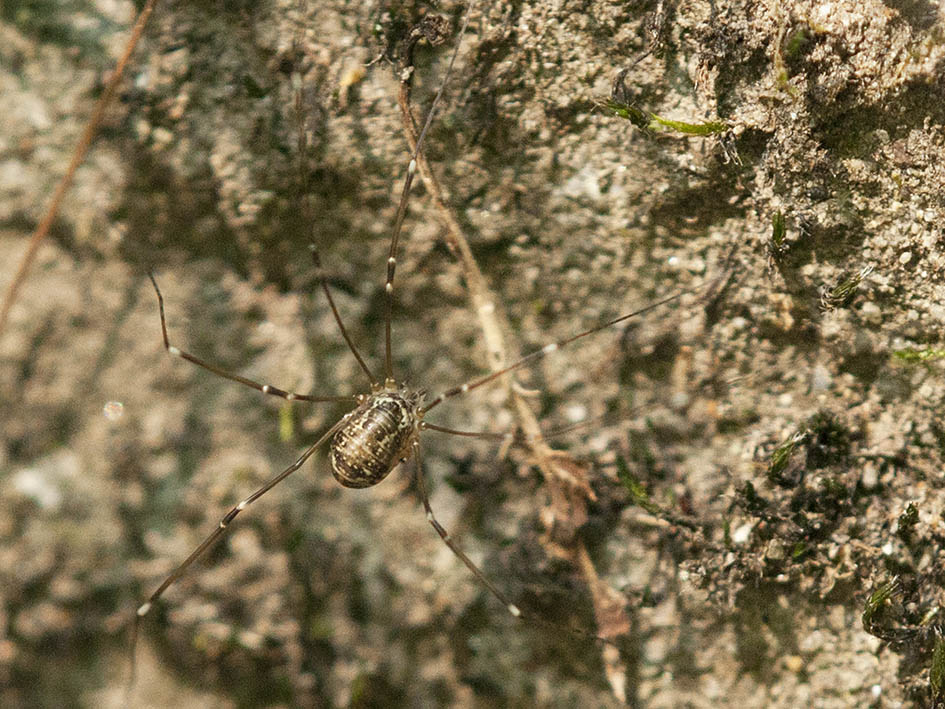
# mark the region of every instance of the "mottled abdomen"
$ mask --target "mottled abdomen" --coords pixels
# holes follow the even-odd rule
[[[386,392],[372,396],[349,415],[345,423],[333,436],[330,446],[330,463],[334,477],[343,487],[362,488],[377,484],[386,477],[400,460],[408,455],[410,446],[417,432],[416,402],[412,396],[394,392]]]

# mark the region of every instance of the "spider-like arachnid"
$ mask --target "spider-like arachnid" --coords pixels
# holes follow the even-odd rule
[[[805,704],[818,686],[858,705],[901,699],[885,649],[864,655],[857,603],[891,563],[923,574],[942,565],[893,534],[903,507],[915,499],[921,540],[942,499],[928,483],[941,469],[941,377],[915,363],[886,367],[890,354],[941,359],[938,333],[941,118],[934,100],[943,68],[932,3],[769,3],[758,13],[737,2],[522,1],[478,6],[433,130],[423,145],[507,322],[508,361],[700,280],[732,237],[741,241],[739,284],[700,331],[696,306],[589,338],[516,374],[538,393],[530,402],[550,428],[568,421],[581,406],[622,419],[583,435],[573,455],[587,461],[596,495],[587,518],[558,516],[527,435],[503,458],[481,442],[421,431],[430,507],[478,567],[523,611],[595,631],[591,593],[556,534],[558,521],[579,525],[596,569],[629,609],[635,654],[625,675],[638,705]],[[383,387],[384,265],[393,223],[392,174],[407,165],[390,72],[371,59],[431,6],[459,21],[460,3],[312,1],[270,0],[252,3],[160,3],[99,133],[16,304],[3,337],[4,450],[0,480],[0,704],[62,705],[126,667],[125,630],[133,612],[229,509],[286,464],[345,414],[342,404],[292,405],[163,356],[148,266],[165,292],[171,342],[233,372],[300,392],[369,392],[367,380],[337,333],[304,247],[315,240],[342,319]],[[383,697],[391,704],[485,696],[500,704],[576,704],[607,705],[599,648],[510,619],[427,525],[414,489],[414,460],[379,486],[352,491],[337,485],[319,454],[231,526],[225,540],[153,607],[142,649],[137,700],[162,702],[149,677],[213,688],[234,703],[330,704]],[[21,256],[115,61],[136,2],[5,3],[0,67],[6,108],[0,131],[4,287]],[[433,395],[493,367],[464,269],[450,260],[429,188],[412,197],[396,276],[392,369]],[[828,474],[782,475],[805,489],[768,488],[764,456],[808,429],[826,409],[873,458],[847,458]],[[615,475],[617,450],[656,499],[716,522],[711,539],[734,546],[735,561],[673,546],[681,538],[634,509]],[[711,139],[642,133],[598,108],[617,74],[628,67],[626,101],[684,126],[719,117],[732,127],[725,155]],[[518,420],[500,379],[430,410],[425,422],[504,433]],[[317,235],[299,218],[290,83],[298,76],[304,94]],[[840,534],[771,546],[772,520],[794,523],[795,498],[828,515]],[[881,297],[818,308],[819,292],[870,264],[876,269],[860,288]],[[418,56],[417,103],[428,106],[450,52]],[[736,602],[720,617],[690,573],[701,568],[712,598]],[[817,509],[820,482],[832,501],[848,489],[850,504]],[[296,423],[276,434],[276,406]],[[290,49],[293,34],[305,34],[302,53]],[[921,657],[909,677],[931,675]],[[939,600],[924,589],[915,608]]]
[[[352,396],[327,396],[298,393],[229,372],[170,343],[164,298],[153,274],[148,274],[157,297],[164,348],[172,355],[232,381],[289,402],[352,402],[356,407],[330,426],[291,464],[224,513],[213,531],[168,575],[137,610],[132,629],[131,653],[133,666],[139,626],[165,592],[224,535],[232,522],[248,507],[302,467],[321,447],[327,447],[331,471],[338,483],[347,488],[369,488],[383,481],[398,465],[412,459],[417,489],[427,520],[445,544],[489,592],[513,617],[557,629],[557,625],[520,607],[462,550],[436,516],[425,487],[420,433],[424,430],[465,437],[496,438],[496,433],[458,430],[426,421],[426,415],[447,400],[464,395],[530,365],[572,343],[678,300],[686,291],[679,292],[648,305],[610,319],[555,342],[551,342],[509,363],[496,362],[493,371],[436,392],[429,392],[397,377],[394,370],[392,319],[398,246],[414,180],[425,161],[422,146],[461,45],[457,42],[444,78],[420,132],[413,123],[409,97],[413,46],[422,39],[437,45],[448,35],[448,23],[443,17],[428,17],[411,31],[403,49],[400,101],[412,154],[407,170],[394,223],[386,262],[383,375],[378,376],[366,362],[346,329],[325,278],[318,247],[313,243],[310,247],[314,268],[340,333],[369,383],[369,391]],[[478,296],[480,315],[486,320],[487,340],[493,306],[484,300],[483,285],[471,283],[474,303]],[[542,447],[541,436],[529,414],[525,415],[524,427],[529,446]],[[575,635],[609,642],[614,637],[612,630],[607,638],[585,630],[573,629]],[[550,469],[555,468],[545,448],[535,455]],[[461,250],[463,241],[455,227],[453,246]],[[494,345],[491,354],[501,357],[502,345]],[[304,130],[300,128],[300,153],[304,153]],[[465,32],[469,16],[467,11],[459,37]],[[432,190],[435,200],[442,200],[435,185]],[[301,118],[301,94],[296,98]],[[482,277],[468,272],[471,281]]]

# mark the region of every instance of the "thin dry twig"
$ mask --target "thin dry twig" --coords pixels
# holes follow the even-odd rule
[[[630,621],[625,604],[616,592],[601,581],[583,541],[575,532],[587,520],[587,502],[595,497],[586,474],[587,469],[568,454],[551,448],[545,441],[537,418],[511,376],[503,379],[534,463],[542,474],[551,496],[552,519],[546,543],[569,558],[579,568],[591,594],[600,638],[611,642],[629,631]],[[398,99],[404,130],[411,153],[416,156],[419,172],[444,225],[446,244],[462,266],[468,287],[470,304],[478,319],[485,341],[490,369],[496,371],[518,358],[519,353],[503,334],[509,332],[508,318],[500,302],[491,292],[453,210],[446,204],[441,187],[422,150],[417,150],[418,131],[412,112],[410,100],[412,65],[402,70]],[[616,648],[607,646],[603,656],[607,676],[616,697],[623,702],[626,698],[625,667]],[[408,47],[406,60],[409,65],[410,51]]]
[[[507,316],[488,286],[459,223],[450,207],[445,203],[442,190],[423,152],[416,153],[418,132],[411,112],[410,95],[410,74],[408,70],[402,77],[399,100],[404,128],[411,151],[417,154],[417,164],[421,177],[446,228],[445,238],[451,251],[459,260],[467,282],[471,307],[477,315],[484,336],[490,369],[496,371],[520,357],[519,353],[509,346],[503,333],[509,331]],[[538,421],[521,392],[510,377],[504,380],[507,393],[515,405],[516,413],[532,454],[550,487],[558,523],[573,520],[575,513],[581,518],[585,517],[584,510],[571,510],[561,483],[580,490],[587,498],[593,499],[593,493],[587,479],[580,471],[580,466],[561,464],[561,451],[554,451],[545,443]]]
[[[47,235],[57,215],[63,199],[71,186],[75,173],[83,161],[90,146],[100,126],[106,110],[114,96],[128,62],[141,37],[158,0],[147,0],[137,17],[128,40],[102,94],[99,98],[76,146],[66,172],[59,182],[47,209],[42,219],[30,237],[27,247],[14,276],[8,285],[0,309],[0,336],[1,338],[12,306],[41,245]]]

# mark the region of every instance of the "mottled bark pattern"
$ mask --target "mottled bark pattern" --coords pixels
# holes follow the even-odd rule
[[[385,478],[397,463],[407,455],[410,444],[417,434],[417,419],[418,398],[409,391],[386,392],[372,396],[347,416],[346,422],[331,440],[330,459],[333,475],[342,486],[353,488],[362,488],[375,485]]]

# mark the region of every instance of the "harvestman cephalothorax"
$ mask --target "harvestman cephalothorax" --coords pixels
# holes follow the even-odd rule
[[[532,364],[574,342],[676,300],[695,289],[680,291],[659,301],[594,326],[569,337],[547,345],[493,371],[431,395],[398,379],[393,368],[391,321],[399,239],[409,203],[410,191],[422,159],[422,146],[459,52],[461,39],[468,26],[471,7],[467,9],[446,73],[419,133],[408,166],[394,222],[386,265],[384,335],[384,372],[380,377],[368,366],[346,330],[325,279],[317,245],[311,244],[311,259],[340,333],[370,384],[369,392],[353,396],[326,396],[295,393],[231,373],[170,343],[163,296],[154,275],[149,273],[157,298],[164,347],[169,353],[217,375],[287,401],[324,402],[350,402],[356,407],[321,435],[295,461],[225,513],[211,533],[161,583],[138,608],[131,628],[131,685],[134,681],[135,651],[141,624],[165,592],[224,534],[232,521],[245,509],[303,466],[321,447],[327,445],[331,470],[336,480],[347,488],[373,487],[386,478],[399,463],[412,459],[418,493],[428,521],[453,554],[464,563],[480,584],[516,618],[544,625],[555,625],[521,608],[462,551],[438,520],[430,504],[423,477],[420,432],[426,429],[454,435],[492,437],[496,434],[479,434],[446,428],[426,421],[426,415],[447,399],[458,397]],[[575,632],[588,637],[604,640],[591,633]],[[424,36],[419,30],[413,42]]]

